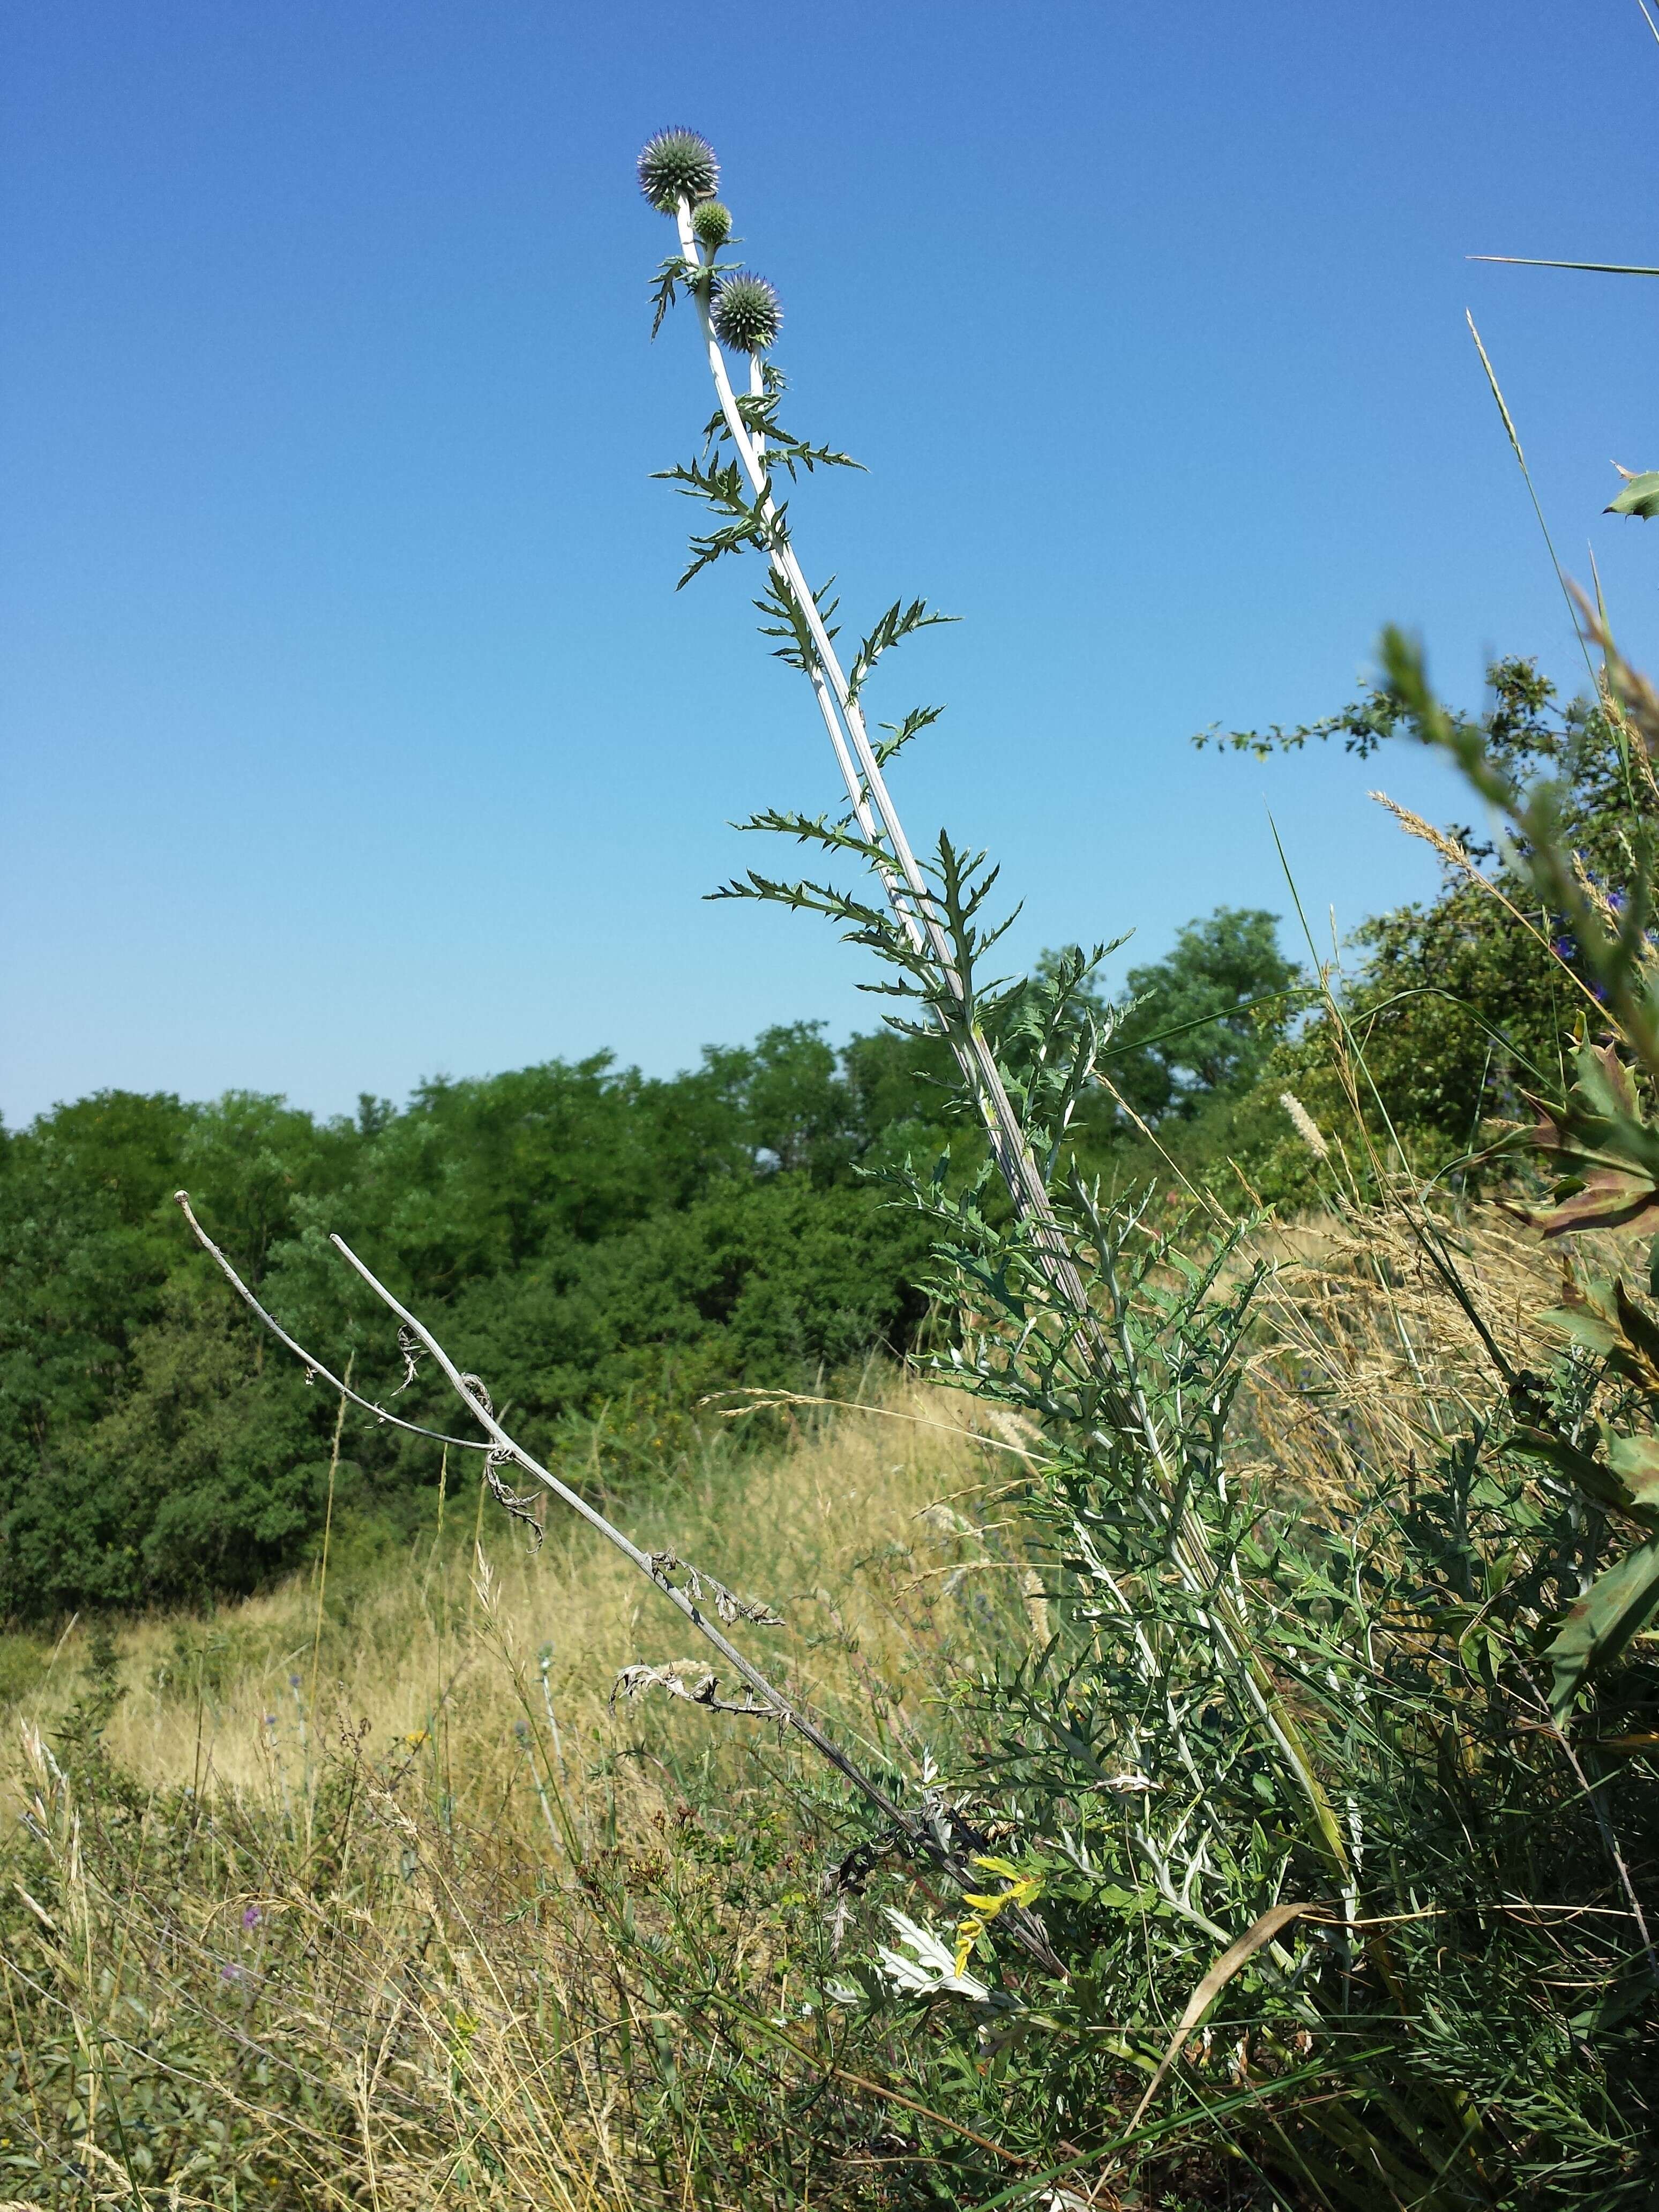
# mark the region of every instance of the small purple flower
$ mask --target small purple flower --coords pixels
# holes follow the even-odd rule
[[[227,1963],[221,1967],[221,1978],[228,1984],[234,1985],[242,1981],[245,1978],[244,1970],[238,1965],[232,1963]]]
[[[259,1924],[263,1917],[258,1908],[252,1903],[245,1907],[241,1917],[241,1924],[245,1929],[252,1929]]]

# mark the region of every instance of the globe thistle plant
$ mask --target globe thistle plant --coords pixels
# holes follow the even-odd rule
[[[765,351],[775,343],[781,321],[781,311],[776,291],[769,281],[749,270],[740,270],[720,280],[714,294],[713,319],[717,337],[728,349],[752,355]]]
[[[1078,947],[1032,982],[985,982],[984,956],[1008,925],[984,918],[996,871],[940,834],[924,866],[909,844],[884,774],[896,752],[938,716],[923,707],[872,741],[862,697],[878,659],[939,616],[899,600],[843,662],[828,595],[807,584],[781,479],[847,459],[781,429],[775,293],[750,271],[720,268],[684,199],[676,210],[680,252],[659,275],[658,317],[682,286],[694,304],[718,405],[696,459],[665,473],[713,516],[681,582],[725,555],[757,550],[769,567],[763,628],[810,683],[847,794],[839,815],[769,809],[746,823],[868,871],[880,890],[747,872],[719,892],[820,915],[886,964],[890,1027],[947,1041],[990,1154],[974,1181],[947,1157],[932,1176],[893,1171],[933,1230],[936,1288],[955,1299],[961,1333],[935,1371],[1025,1417],[1042,1455],[1018,1491],[1044,1594],[1043,1645],[975,1686],[989,1743],[975,1778],[1007,1794],[1005,1855],[972,1860],[1007,1886],[965,1890],[954,1943],[898,1915],[921,1965],[879,1949],[884,1995],[963,2001],[956,2050],[981,2069],[997,2008],[1053,2038],[1024,2083],[1035,2118],[1020,2148],[1039,2166],[1094,2104],[1103,2136],[1120,2130],[1094,2055],[1069,2077],[1052,2056],[1059,2038],[1135,2061],[1149,2079],[1114,2154],[1213,2138],[1224,2110],[1230,2148],[1291,2177],[1296,2201],[1446,2211],[1520,2203],[1537,2174],[1613,2176],[1609,2206],[1652,2133],[1652,2105],[1603,2085],[1652,2075],[1651,2042],[1624,2057],[1601,2024],[1634,2011],[1545,2014],[1544,1989],[1644,1991],[1659,1970],[1632,1863],[1564,1730],[1588,1670],[1624,1654],[1659,1584],[1659,1539],[1644,1507],[1638,1545],[1595,1581],[1601,1513],[1624,1479],[1581,1445],[1599,1366],[1563,1363],[1531,1427],[1504,1436],[1516,1379],[1422,1201],[1396,1199],[1426,1264],[1484,1340],[1507,1394],[1468,1436],[1429,1420],[1437,1464],[1401,1474],[1364,1443],[1334,1511],[1238,1474],[1231,1420],[1253,1342],[1252,1300],[1271,1267],[1212,1192],[1191,1193],[1218,1227],[1161,1231],[1148,1199],[1109,1198],[1074,1157],[1069,1117],[1115,1056]],[[1030,1998],[994,1956],[1003,1924],[1047,1972],[1037,1899],[1072,1960]],[[1426,736],[1462,757],[1456,735],[1396,641],[1389,681]],[[1237,2055],[1224,2103],[1195,2032],[1224,1987]],[[1553,1704],[1534,1680],[1543,1633],[1559,1618]],[[1195,2081],[1182,2118],[1142,2128],[1156,2100]],[[1515,815],[1510,786],[1477,763],[1474,788]],[[1578,896],[1564,864],[1540,895],[1570,914]],[[1000,2132],[1018,2103],[1012,2059],[994,2107]],[[1648,1467],[1653,1442],[1617,1436],[1608,1448]],[[1534,1845],[1541,1809],[1562,1834],[1551,1862]],[[1494,2029],[1493,1997],[1512,1987],[1528,1997]],[[1633,1341],[1599,1318],[1586,1348]],[[1544,1963],[1572,1942],[1577,1980]],[[1547,1495],[1524,1463],[1529,1455],[1560,1480]],[[1603,1713],[1635,1711],[1641,1675]],[[1170,2035],[1169,1991],[1193,1990]],[[1121,1817],[1084,1811],[1117,1797]]]
[[[928,866],[918,862],[884,774],[897,749],[937,718],[938,709],[919,708],[879,747],[872,739],[860,696],[878,659],[918,629],[943,619],[918,600],[889,608],[846,667],[834,642],[823,597],[809,586],[776,487],[778,472],[848,460],[782,432],[775,413],[782,380],[757,359],[766,312],[776,313],[772,288],[743,270],[718,276],[699,247],[689,201],[677,210],[681,255],[659,283],[659,319],[675,282],[684,283],[696,308],[720,410],[710,428],[715,454],[665,473],[720,517],[721,526],[692,542],[694,558],[682,582],[723,555],[756,549],[769,562],[772,592],[762,605],[783,656],[807,675],[846,789],[849,811],[840,822],[772,811],[745,826],[776,830],[867,866],[878,882],[886,908],[818,882],[781,884],[751,872],[724,895],[760,898],[832,918],[899,973],[882,991],[912,1002],[914,1018],[888,1018],[898,1029],[945,1035],[1013,1207],[1023,1297],[1048,1310],[1064,1367],[1142,1469],[1185,1601],[1206,1607],[1205,1633],[1242,1708],[1264,1733],[1310,1820],[1326,1874],[1346,1892],[1353,1881],[1347,1838],[1291,1711],[1263,1666],[1244,1615],[1229,1594],[1218,1598],[1210,1541],[1162,1424],[1137,1397],[1103,1316],[1117,1301],[1098,1279],[1107,1239],[1091,1202],[1062,1217],[1049,1184],[1073,1108],[1091,1081],[1099,1045],[1085,994],[1104,948],[1069,959],[1046,1005],[1026,1018],[1036,1064],[1011,1079],[992,1043],[991,1031],[1036,1001],[1021,990],[981,981],[984,957],[1012,921],[988,926],[985,909],[997,872],[941,834]],[[736,393],[722,347],[750,355],[749,393]]]
[[[711,145],[697,133],[678,126],[658,132],[647,143],[637,161],[641,192],[659,212],[672,216],[683,206],[712,199],[719,186],[719,163]]]

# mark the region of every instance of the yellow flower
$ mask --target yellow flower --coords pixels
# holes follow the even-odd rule
[[[1029,1905],[1041,1894],[1042,1883],[1040,1876],[1021,1874],[1018,1868],[1004,1858],[975,1856],[971,1863],[987,1872],[1001,1876],[1009,1886],[996,1894],[965,1893],[963,1901],[972,1910],[957,1923],[954,1970],[958,1977],[963,1974],[975,1945],[990,1922],[1010,1905]]]

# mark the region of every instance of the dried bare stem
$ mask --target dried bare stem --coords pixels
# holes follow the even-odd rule
[[[383,1406],[360,1395],[297,1342],[266,1310],[237,1273],[219,1246],[210,1237],[195,1214],[188,1193],[181,1189],[173,1194],[197,1240],[264,1328],[303,1364],[308,1379],[321,1378],[346,1400],[374,1415],[377,1420],[410,1433],[458,1448],[487,1452],[491,1446],[477,1439],[455,1437],[408,1420],[388,1412]]]
[[[261,1323],[313,1373],[365,1409],[414,1433],[484,1451],[496,1465],[511,1462],[548,1489],[626,1558],[721,1656],[761,1703],[721,1707],[768,1718],[799,1735],[889,1822],[910,1850],[963,1885],[975,1879],[963,1856],[943,1843],[925,1818],[901,1808],[796,1702],[778,1687],[732,1644],[700,1604],[702,1580],[670,1553],[647,1553],[536,1458],[505,1430],[478,1378],[461,1371],[428,1328],[399,1301],[337,1234],[329,1242],[397,1319],[404,1331],[432,1356],[454,1393],[485,1433],[485,1441],[452,1437],[398,1418],[356,1394],[288,1334],[261,1305],[195,1216],[185,1192],[174,1194],[195,1237]],[[1028,1949],[1058,1968],[1036,1916],[1027,1914],[1018,1935]],[[715,1583],[714,1605],[757,1619],[776,1619],[738,1600]],[[690,1589],[670,1578],[678,1571],[685,1573]],[[714,1703],[712,1698],[692,1697],[692,1702]]]
[[[709,1394],[698,1401],[700,1406],[713,1408],[722,1420],[734,1423],[753,1413],[794,1407],[830,1408],[858,1413],[959,1436],[987,1449],[1011,1454],[1039,1467],[1048,1463],[1048,1456],[1012,1443],[988,1437],[977,1430],[884,1407],[769,1387],[744,1387]],[[721,1399],[741,1399],[748,1402],[736,1405],[720,1404]]]

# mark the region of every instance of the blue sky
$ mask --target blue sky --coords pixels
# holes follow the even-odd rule
[[[1656,532],[1601,516],[1620,462],[1659,465],[1652,383],[1659,285],[1470,264],[1479,252],[1659,260],[1650,110],[1659,52],[1634,0],[1577,4],[971,4],[577,8],[439,0],[90,4],[9,9],[0,37],[4,832],[0,1103],[9,1123],[96,1087],[276,1090],[323,1112],[417,1082],[607,1048],[662,1073],[781,1018],[869,1025],[860,958],[815,924],[701,898],[757,854],[727,825],[759,805],[828,803],[836,788],[806,690],[756,639],[738,563],[674,592],[690,510],[648,474],[689,452],[710,404],[688,318],[648,344],[647,282],[672,234],[637,196],[631,164],[649,131],[685,121],[714,139],[747,256],[779,284],[799,422],[866,460],[870,476],[811,483],[792,508],[808,571],[838,573],[849,627],[915,592],[965,619],[894,656],[870,697],[884,716],[936,699],[950,712],[899,787],[918,841],[939,824],[994,847],[1025,908],[1014,952],[1135,928],[1134,958],[1219,902],[1288,908],[1268,810],[1322,927],[1428,888],[1432,868],[1365,797],[1376,781],[1433,815],[1468,811],[1425,759],[1219,761],[1187,742],[1204,725],[1300,720],[1352,697],[1385,619],[1419,629],[1444,691],[1473,699],[1489,650],[1531,650],[1570,685],[1583,666],[1462,319],[1472,307],[1503,380],[1566,566],[1584,575],[1592,544],[1628,648],[1651,659]]]

